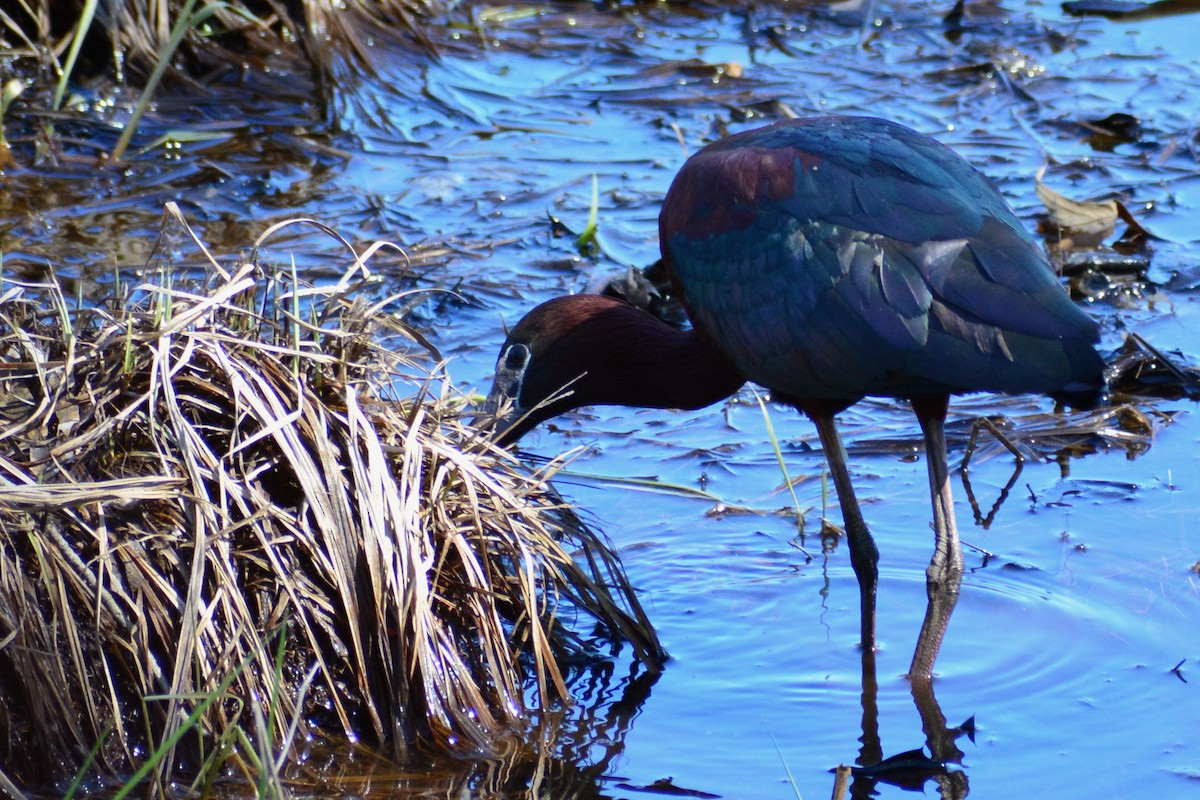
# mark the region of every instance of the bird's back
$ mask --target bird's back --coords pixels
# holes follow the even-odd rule
[[[707,147],[686,162],[667,194],[660,219],[661,248],[696,328],[751,379],[786,398],[852,401],[869,394],[908,397],[929,393],[985,391],[1048,393],[1088,406],[1101,392],[1103,363],[1095,351],[1098,326],[1069,299],[1041,252],[996,190],[977,170],[948,148],[903,126],[873,118],[827,117],[786,122],[730,137]]]

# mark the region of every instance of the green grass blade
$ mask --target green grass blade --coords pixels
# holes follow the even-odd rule
[[[116,162],[121,161],[142,118],[175,53],[190,29],[195,28],[219,11],[229,7],[223,2],[210,3],[192,14],[196,0],[187,0],[180,12],[167,43],[164,48],[146,85],[134,108],[133,114],[127,123],[111,155],[111,161]]]
[[[598,175],[592,174],[592,198],[589,213],[588,221],[583,231],[576,240],[576,248],[581,255],[591,255],[596,253],[599,249],[596,237],[598,226]]]
[[[796,514],[798,533],[803,536],[805,522],[805,518],[786,467],[785,463],[766,403],[762,396],[752,388],[754,396],[760,408],[772,447],[785,483],[791,495]]]
[[[66,62],[62,67],[53,97],[52,107],[55,111],[60,108],[69,80],[84,40],[91,26],[98,4],[98,0],[86,0],[77,26],[71,40]]]

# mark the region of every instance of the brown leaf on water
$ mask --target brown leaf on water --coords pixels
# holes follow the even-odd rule
[[[1042,182],[1040,172],[1036,184],[1036,193],[1047,209],[1051,222],[1066,235],[1078,235],[1103,238],[1113,231],[1120,212],[1116,201],[1111,200],[1098,202],[1073,200],[1052,189]]]
[[[694,789],[688,789],[675,785],[671,777],[656,780],[650,784],[638,785],[622,782],[615,785],[619,788],[636,791],[671,796],[711,799],[720,798],[721,795]]]
[[[1142,247],[1148,239],[1158,238],[1150,232],[1138,221],[1124,204],[1119,201],[1114,201],[1117,208],[1118,216],[1127,226],[1119,241],[1128,247]]]
[[[1108,382],[1111,393],[1129,396],[1150,396],[1168,398],[1200,399],[1200,373],[1195,368],[1184,363],[1181,354],[1162,351],[1137,334],[1129,334],[1124,343],[1111,359],[1107,370]]]
[[[1071,199],[1049,187],[1042,180],[1044,169],[1037,175],[1036,192],[1048,211],[1040,229],[1047,237],[1049,248],[1060,273],[1085,277],[1083,284],[1072,284],[1072,291],[1081,291],[1081,296],[1098,297],[1095,285],[1089,285],[1085,291],[1081,289],[1091,274],[1096,273],[1105,276],[1123,276],[1119,283],[1124,291],[1138,288],[1129,281],[1144,283],[1151,252],[1148,242],[1156,237],[1142,226],[1132,213],[1120,200],[1109,200],[1097,202]],[[1109,245],[1105,243],[1113,233],[1118,219],[1127,224],[1120,237]],[[1111,289],[1106,283],[1104,291]]]
[[[739,62],[710,63],[697,58],[692,58],[665,62],[639,71],[637,76],[646,77],[653,77],[678,74],[686,77],[705,78],[711,78],[715,83],[724,77],[741,78],[744,74],[744,69]]]
[[[1082,121],[1078,124],[1088,132],[1087,140],[1093,149],[1104,152],[1113,152],[1119,145],[1133,143],[1139,141],[1141,120],[1132,115],[1120,112],[1115,112],[1102,119]]]

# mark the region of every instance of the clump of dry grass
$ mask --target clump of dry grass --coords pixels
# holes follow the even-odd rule
[[[0,49],[5,55],[8,74],[0,83],[0,170],[58,155],[58,148],[79,148],[75,137],[54,137],[56,123],[111,121],[102,110],[107,104],[78,102],[77,91],[82,87],[110,95],[114,84],[141,87],[141,93],[126,118],[118,114],[119,139],[115,143],[88,139],[85,151],[97,147],[112,163],[121,163],[161,84],[169,76],[192,94],[207,95],[222,85],[227,91],[234,85],[262,96],[287,97],[298,107],[313,102],[329,122],[335,117],[340,87],[353,84],[359,74],[372,72],[371,43],[387,41],[418,52],[433,53],[436,48],[426,29],[428,16],[443,11],[443,0],[297,0],[281,3],[274,0],[31,0],[0,8]],[[6,136],[6,116],[13,126],[17,155]],[[176,125],[173,136],[203,136],[200,132],[184,132]]]
[[[440,0],[299,0],[283,3],[266,0],[238,0],[210,3],[199,0],[116,0],[100,3],[75,0],[28,0],[0,11],[0,40],[10,40],[15,55],[60,58],[75,38],[86,38],[97,59],[107,58],[118,80],[124,80],[123,70],[128,66],[149,72],[165,49],[177,22],[211,5],[210,11],[198,17],[189,36],[189,55],[201,58],[192,65],[225,63],[245,68],[277,48],[299,47],[317,68],[327,65],[333,51],[365,53],[367,34],[387,32],[396,37],[407,37],[428,50],[434,47],[423,25],[427,17],[441,12],[448,5]]]
[[[547,709],[566,694],[560,662],[583,646],[555,615],[562,605],[593,617],[651,661],[662,653],[614,557],[536,477],[517,468],[458,419],[460,399],[403,355],[378,343],[405,331],[380,309],[354,300],[352,285],[367,269],[357,256],[340,284],[317,289],[263,273],[253,256],[228,272],[209,257],[208,278],[196,284],[171,283],[170,274],[119,292],[120,300],[87,306],[66,299],[58,285],[2,284],[0,308],[0,765],[19,784],[76,770],[94,749],[96,773],[127,776],[155,750],[157,776],[200,771],[243,747],[252,711],[275,743],[327,733],[390,743],[401,757],[415,745],[477,755],[495,751],[509,734],[526,734],[528,701]]]

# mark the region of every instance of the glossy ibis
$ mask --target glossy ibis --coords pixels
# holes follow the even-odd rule
[[[935,140],[895,123],[866,117],[824,117],[783,122],[728,137],[703,148],[686,162],[665,197],[659,220],[661,254],[694,327],[684,333],[621,301],[590,295],[559,297],[536,307],[511,330],[500,354],[488,408],[509,408],[500,422],[502,441],[513,441],[540,422],[573,408],[599,404],[695,409],[728,397],[749,379],[806,413],[816,425],[838,495],[862,600],[862,646],[873,648],[878,553],[856,501],[834,415],[867,395],[908,399],[923,429],[933,505],[935,552],[926,574],[929,604],[909,676],[928,680],[961,583],[963,563],[953,512],[943,430],[949,395],[968,392],[1043,393],[1082,408],[1098,403],[1103,389],[1103,363],[1095,348],[1099,326],[1069,299],[1044,256],[996,189],[964,159]]]

